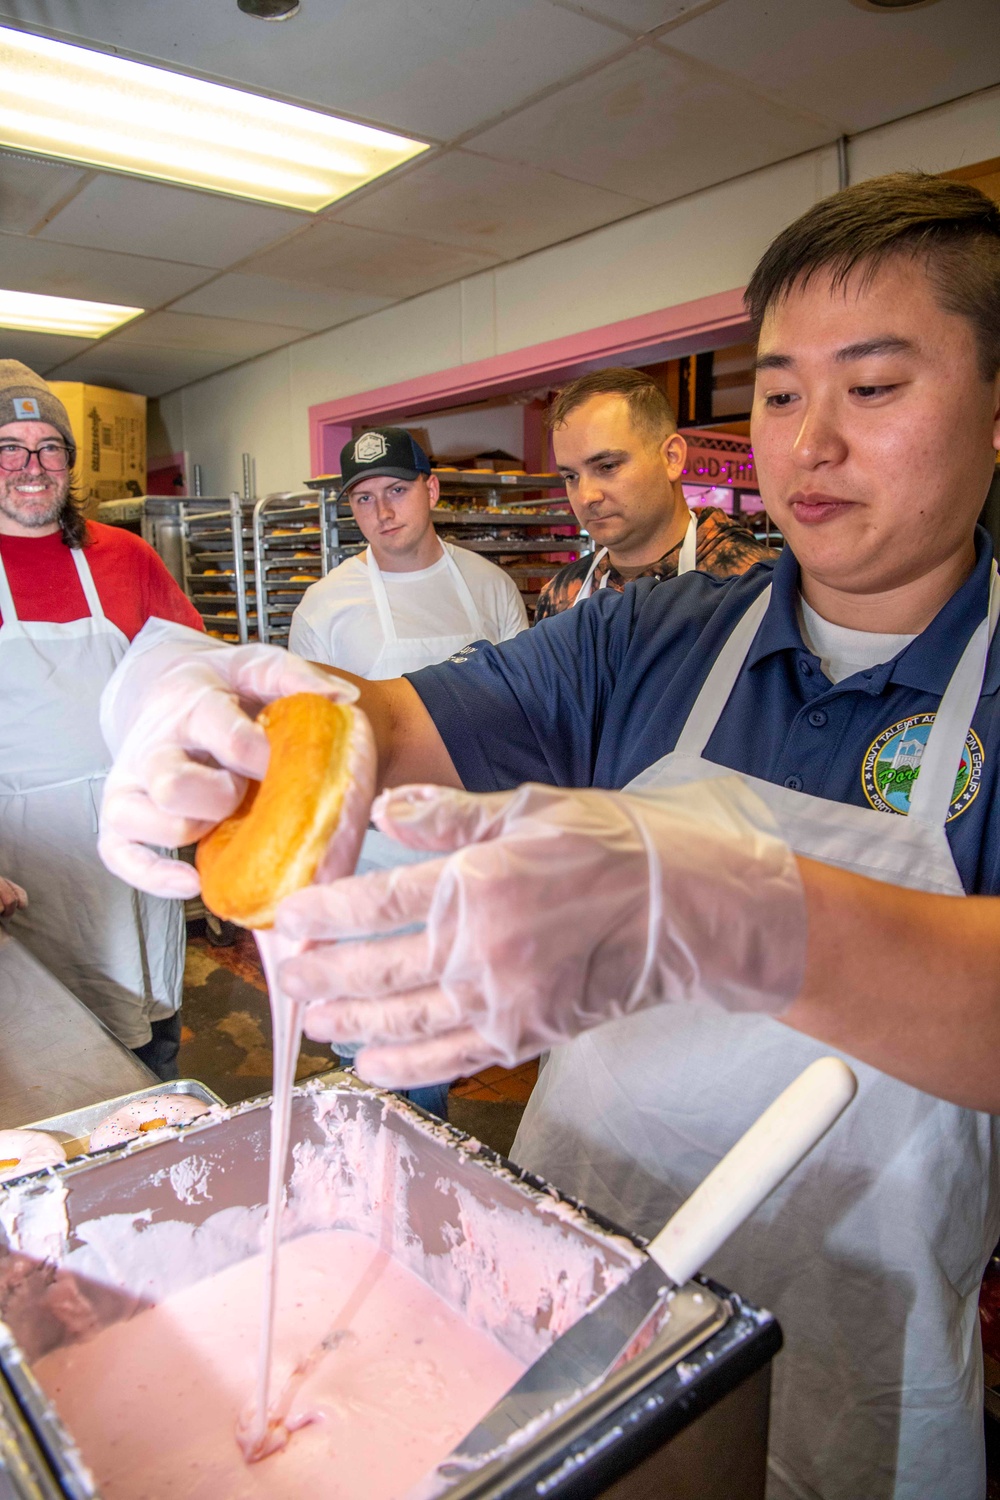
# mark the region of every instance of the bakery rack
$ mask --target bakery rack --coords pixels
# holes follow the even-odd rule
[[[257,501],[252,512],[253,562],[258,603],[257,632],[262,642],[287,646],[292,613],[308,587],[326,575],[342,558],[335,542],[332,548],[325,497],[311,491],[273,493]]]
[[[229,496],[189,498],[144,497],[141,535],[154,547],[199,612],[209,634],[232,643],[245,643],[257,635],[251,520],[252,502],[233,493]]]

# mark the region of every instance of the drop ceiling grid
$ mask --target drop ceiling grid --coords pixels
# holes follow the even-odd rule
[[[414,133],[433,142],[429,153],[314,217],[125,176],[0,154],[0,251],[7,285],[144,306],[147,316],[68,358],[69,345],[53,341],[45,374],[101,369],[108,378],[162,385],[153,355],[183,383],[356,318],[827,143],[858,120],[858,89],[880,122],[1000,79],[1000,62],[972,43],[993,0],[959,0],[901,17],[870,17],[843,0],[810,0],[808,42],[803,39],[801,0],[704,0],[482,0],[472,9],[465,0],[334,0],[336,20],[311,8],[288,27],[263,28],[221,4],[173,0],[170,6],[136,6],[128,0],[46,0],[44,30]],[[38,30],[36,0],[0,0],[0,19]],[[917,61],[917,83],[900,61],[901,36]],[[857,84],[859,37],[867,48],[863,84]]]

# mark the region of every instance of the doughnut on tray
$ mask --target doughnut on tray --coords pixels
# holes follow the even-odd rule
[[[224,1101],[204,1084],[192,1079],[180,1079],[167,1082],[161,1082],[144,1089],[94,1104],[85,1108],[31,1123],[22,1128],[43,1131],[53,1136],[64,1146],[68,1160],[86,1154],[90,1133],[106,1118],[124,1107],[142,1099],[156,1095],[186,1095],[203,1102],[208,1106],[224,1106]]]

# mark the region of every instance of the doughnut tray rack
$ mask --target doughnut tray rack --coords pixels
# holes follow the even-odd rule
[[[244,644],[257,634],[256,590],[254,586],[251,517],[252,503],[234,493],[229,498],[184,500],[178,506],[182,538],[182,587],[201,616],[208,634],[234,644]]]
[[[342,559],[336,547],[331,545],[324,499],[311,491],[273,493],[257,501],[253,509],[252,525],[254,574],[258,601],[257,635],[263,643],[287,645],[291,616],[307,588],[324,576]]]

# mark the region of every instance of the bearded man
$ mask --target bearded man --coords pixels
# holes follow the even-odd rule
[[[200,629],[200,618],[151,547],[132,533],[86,520],[70,489],[76,448],[66,408],[40,377],[15,359],[0,361],[0,704],[0,913],[8,930],[161,1078],[176,1077],[185,935],[183,903],[139,894],[107,872],[97,855],[97,825],[104,780],[111,763],[98,723],[99,695],[131,641],[152,615]]]

